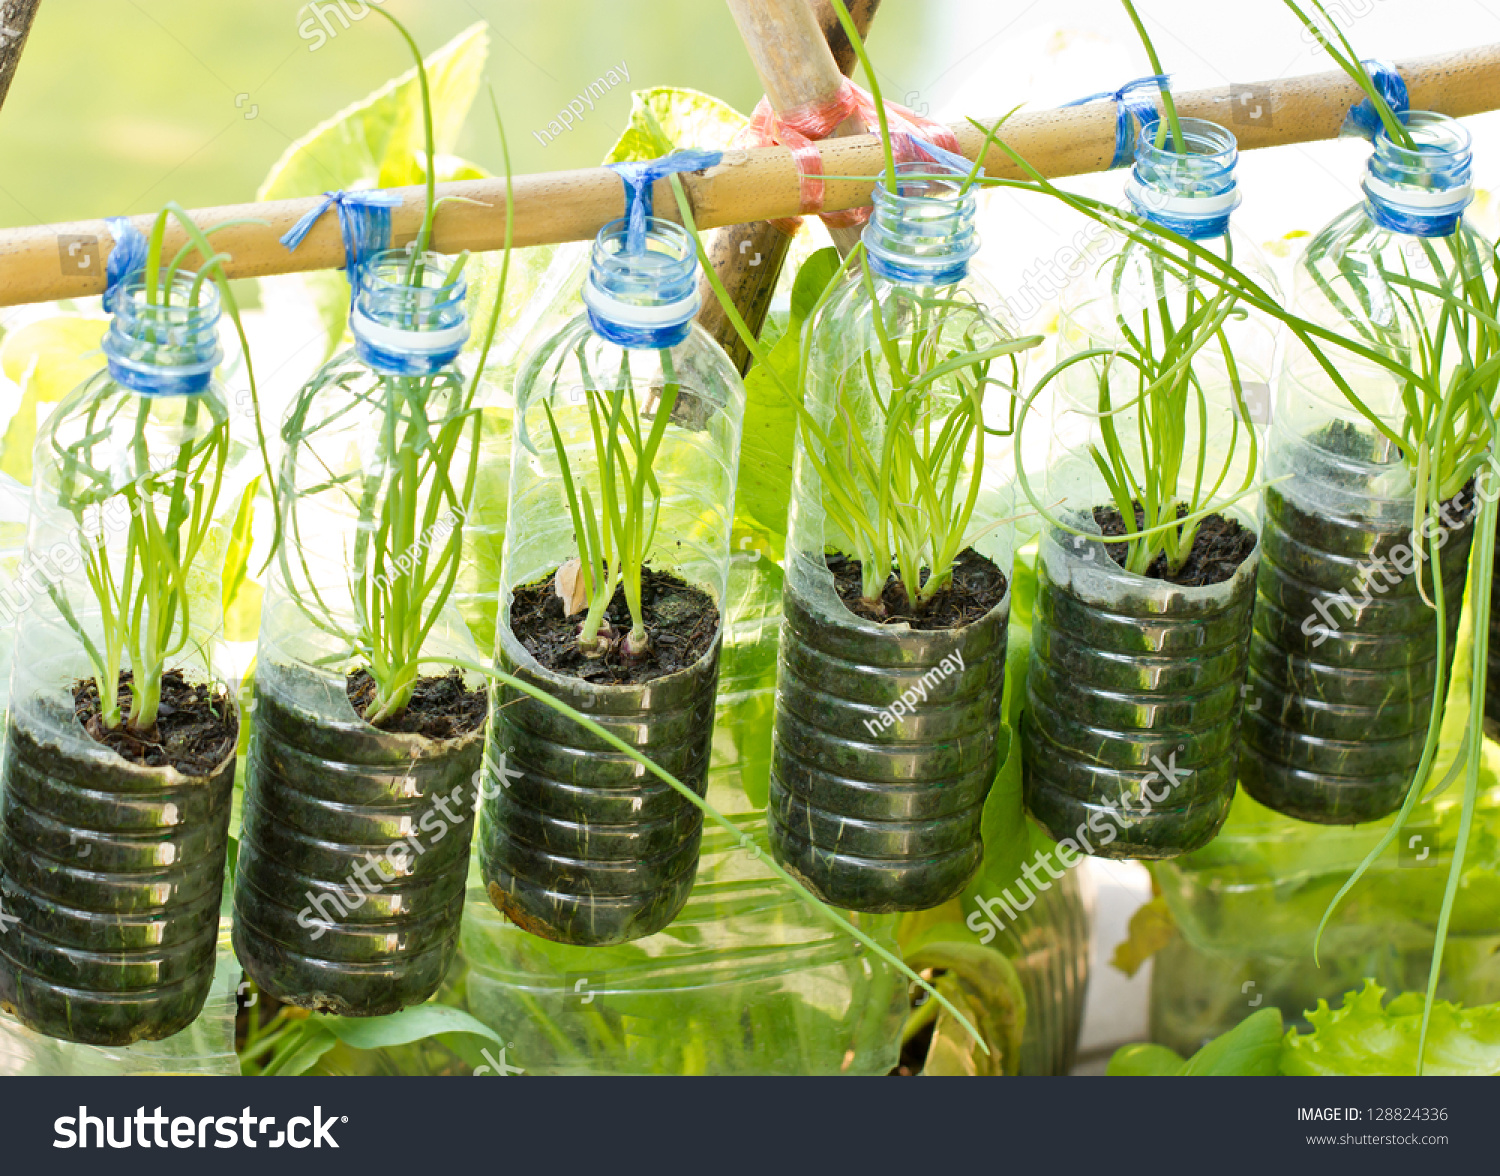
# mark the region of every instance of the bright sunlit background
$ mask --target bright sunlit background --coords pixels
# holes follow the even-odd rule
[[[199,0],[44,0],[0,123],[0,226],[152,211],[169,198],[190,206],[246,200],[290,141],[409,65],[405,49],[388,24],[366,18],[343,28],[333,0],[310,6],[292,0],[204,3]],[[595,165],[626,124],[630,89],[667,84],[700,88],[748,111],[760,92],[726,7],[711,0],[388,0],[384,6],[408,24],[424,49],[436,47],[479,19],[489,22],[494,37],[488,70],[507,122],[518,172]],[[1049,107],[1150,71],[1117,0],[884,0],[869,41],[886,96],[937,116],[998,114],[1018,103]],[[1277,78],[1328,68],[1279,0],[1142,0],[1139,7],[1177,86],[1193,88]],[[1500,40],[1500,0],[1334,0],[1362,54],[1396,60]],[[1277,216],[1303,212],[1309,221],[1327,218],[1345,198],[1359,148],[1350,144],[1272,151],[1246,164],[1245,183],[1270,203],[1246,202],[1246,226],[1285,232]],[[596,76],[624,61],[630,80],[610,93],[572,129],[544,144],[536,136]],[[489,120],[475,117],[461,141],[459,152],[498,172],[499,148]],[[1473,120],[1480,148],[1494,141],[1496,120]],[[360,0],[344,0],[344,11],[358,13]]]

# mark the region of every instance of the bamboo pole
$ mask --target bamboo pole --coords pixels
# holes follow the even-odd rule
[[[726,0],[772,107],[777,113],[806,105],[824,103],[836,97],[845,81],[810,8],[801,0]],[[835,228],[829,232],[842,255],[846,256],[859,241],[859,228]],[[867,129],[857,116],[851,116],[834,129],[826,138],[839,138],[864,133]]]
[[[833,97],[857,59],[828,0],[729,0],[729,5],[773,109],[780,111]],[[716,230],[706,236],[705,252],[752,334],[759,337],[790,245],[790,237],[765,220]],[[741,373],[748,371],[752,357],[704,279],[699,323],[722,345]],[[862,38],[866,35],[880,0],[864,0],[851,6],[850,14]],[[858,230],[834,230],[836,244],[845,255],[858,239]],[[865,127],[853,118],[835,130],[834,135],[861,133]]]
[[[1239,87],[1185,93],[1176,98],[1181,114],[1221,122],[1238,136],[1242,150],[1333,138],[1360,91],[1340,72]],[[266,224],[234,226],[215,236],[215,247],[232,255],[225,268],[233,278],[342,267],[343,251],[336,217],[323,219],[294,253],[277,240],[318,198],[309,198],[201,209],[193,217],[204,229],[238,217],[260,218]],[[799,205],[798,177],[790,152],[780,147],[726,152],[720,165],[682,177],[699,225],[708,228],[795,215]],[[591,239],[603,225],[621,214],[622,198],[618,176],[604,168],[516,177],[515,246]],[[102,265],[87,273],[67,272],[67,244],[80,239],[97,241],[102,261],[111,241],[101,219],[0,231],[0,306],[102,293]],[[1114,152],[1115,110],[1104,103],[1012,116],[1006,140],[1045,175],[1057,177],[1102,170]],[[1414,107],[1462,117],[1500,108],[1500,44],[1401,63]],[[480,203],[445,203],[436,217],[435,248],[445,252],[494,250],[504,245],[504,180],[490,179],[439,185],[439,193]],[[883,160],[877,136],[861,135],[818,144],[825,175],[870,178],[827,182],[828,210],[865,205]],[[397,243],[415,236],[422,217],[424,189],[398,188],[404,203],[392,213]],[[983,140],[982,132],[964,122],[953,127],[963,153],[972,158]],[[1019,173],[997,147],[983,160],[989,175],[1013,177]],[[654,192],[658,214],[673,218],[677,209],[669,183],[661,181]],[[173,252],[184,241],[180,229],[169,229],[166,249]],[[150,218],[138,217],[135,223],[146,232]],[[1248,117],[1258,106],[1263,117]]]

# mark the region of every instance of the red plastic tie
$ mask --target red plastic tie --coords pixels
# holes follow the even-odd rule
[[[805,104],[777,114],[764,96],[753,111],[748,124],[736,139],[740,147],[784,146],[791,150],[799,174],[801,215],[818,214],[829,228],[864,225],[872,210],[867,206],[825,214],[821,213],[827,192],[816,142],[824,140],[849,117],[858,115],[868,128],[877,127],[878,120],[872,95],[845,77],[838,91],[826,101]],[[910,162],[920,159],[920,139],[955,153],[960,152],[957,140],[950,128],[921,116],[899,104],[887,101],[885,106],[897,162]],[[770,221],[788,236],[796,232],[801,216]]]

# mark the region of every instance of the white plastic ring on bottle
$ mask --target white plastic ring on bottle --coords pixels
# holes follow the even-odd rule
[[[387,326],[376,322],[357,307],[351,313],[350,325],[354,334],[367,344],[385,352],[418,355],[435,355],[460,349],[469,337],[469,326],[466,318],[451,327],[440,330],[406,330]]]
[[[1238,206],[1242,197],[1237,187],[1232,187],[1221,193],[1210,196],[1168,196],[1155,189],[1147,187],[1133,177],[1127,183],[1127,194],[1133,203],[1154,213],[1160,213],[1168,215],[1207,218],[1232,210]]]
[[[584,284],[582,298],[587,307],[602,319],[623,328],[648,329],[676,326],[693,319],[701,308],[702,302],[701,289],[695,285],[689,296],[670,303],[644,306],[622,301],[603,291],[590,281]]]
[[[1466,208],[1473,201],[1473,188],[1469,185],[1440,191],[1393,185],[1367,173],[1363,182],[1365,190],[1371,197],[1390,207],[1430,213]]]

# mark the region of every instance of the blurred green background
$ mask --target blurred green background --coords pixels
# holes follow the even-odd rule
[[[169,198],[190,206],[248,201],[289,142],[411,65],[392,26],[368,14],[344,29],[339,0],[304,5],[298,0],[44,0],[0,123],[0,223],[7,226],[153,211]],[[727,8],[713,0],[386,0],[384,7],[404,22],[428,53],[476,21],[487,20],[493,30],[489,77],[500,100],[518,172],[593,166],[625,127],[632,89],[667,84],[703,89],[747,110],[761,94]],[[924,20],[919,0],[887,0],[873,41],[897,101],[936,72],[943,21]],[[545,146],[535,137],[572,98],[624,58],[630,80],[611,90],[572,128]],[[459,148],[461,154],[499,172],[498,141],[488,118],[474,117]],[[342,0],[344,14],[359,14],[360,0]]]

